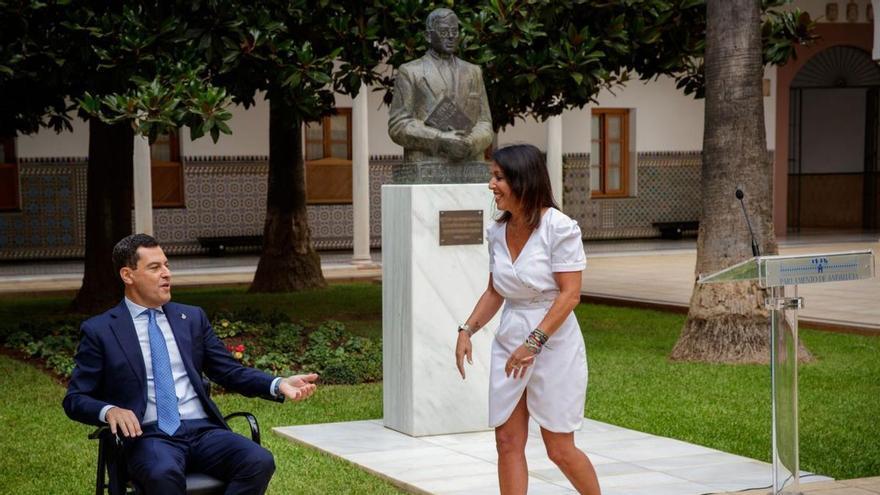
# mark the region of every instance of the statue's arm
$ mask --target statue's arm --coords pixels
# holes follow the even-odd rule
[[[423,121],[416,118],[413,113],[415,94],[413,83],[413,75],[402,66],[395,79],[394,96],[389,111],[389,135],[393,142],[406,148],[420,150],[434,153],[441,131],[425,125]]]
[[[472,148],[476,152],[481,152],[487,148],[492,142],[493,138],[493,132],[491,114],[487,95],[482,76],[482,72],[479,66],[476,66],[476,74],[480,95],[480,115],[467,139]]]

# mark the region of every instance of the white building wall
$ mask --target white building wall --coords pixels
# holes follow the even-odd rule
[[[262,97],[257,97],[257,104],[248,109],[238,106],[232,108],[233,118],[229,123],[233,131],[233,136],[222,136],[216,145],[207,137],[194,141],[189,140],[188,131],[182,144],[186,156],[199,156],[226,155],[237,156],[248,155],[265,156],[269,155],[269,103]],[[383,92],[375,92],[369,87],[368,107],[369,111],[369,146],[371,155],[402,155],[402,148],[391,141],[387,131],[388,109],[382,102]],[[349,95],[336,94],[335,103],[338,108],[352,108],[352,99]]]
[[[635,121],[637,139],[635,151],[689,151],[702,149],[703,113],[704,105],[702,100],[696,100],[676,89],[674,79],[664,77],[650,82],[632,81],[612,92],[603,90],[597,97],[598,104],[567,111],[563,115],[563,153],[588,153],[590,149],[591,108],[595,107],[616,108],[638,108],[638,117]],[[525,121],[520,120],[500,133],[498,139],[499,145],[520,142],[532,143],[542,149],[546,147],[546,133],[543,125],[528,117]]]
[[[373,88],[369,88],[370,92],[368,100],[369,124],[368,136],[369,140],[370,154],[374,156],[379,155],[402,155],[403,151],[402,147],[394,143],[391,139],[388,133],[388,127],[389,111],[388,106],[383,103],[384,91],[373,91]]]
[[[808,13],[813,20],[819,22],[830,22],[826,17],[826,6],[829,4],[837,4],[838,10],[838,16],[835,23],[844,23],[849,22],[846,17],[847,7],[851,0],[795,0],[793,3],[784,7],[787,10],[798,8]],[[867,19],[867,6],[871,0],[855,0],[858,9],[858,14],[856,22],[863,23],[872,22]],[[879,12],[875,12],[875,17]]]
[[[190,133],[188,129],[181,129],[181,151],[183,155],[188,157],[205,156],[267,156],[269,151],[269,102],[261,95],[256,95],[255,104],[246,110],[243,106],[234,106],[230,108],[234,118],[227,122],[234,134],[230,135],[221,134],[218,142],[214,143],[209,134],[194,141],[190,139]]]
[[[777,91],[776,87],[777,81],[777,69],[775,66],[765,67],[764,79],[769,81],[769,96],[765,94],[764,99],[764,116],[766,135],[766,145],[768,150],[775,150],[776,124],[776,111]]]
[[[603,91],[597,96],[598,104],[563,112],[563,154],[589,153],[591,112],[592,106],[638,109],[638,116],[634,119],[636,136],[635,151],[693,151],[702,149],[704,102],[685,95],[676,87],[673,78],[662,77],[646,82],[635,80],[611,91]],[[182,154],[189,157],[204,156],[268,156],[269,104],[262,96],[257,96],[255,105],[248,109],[241,106],[232,107],[233,118],[228,122],[234,133],[230,136],[223,134],[215,144],[208,135],[193,141],[187,129],[183,129],[181,135]],[[45,129],[34,135],[20,137],[18,150],[21,157],[79,157],[88,155],[88,124],[78,119],[74,121],[74,132],[55,133]],[[369,114],[369,146],[371,155],[402,155],[402,148],[391,141],[387,131],[388,108],[382,101],[385,92],[370,89],[368,102]],[[529,116],[499,132],[498,145],[523,142],[533,144],[544,150],[546,146],[546,125]],[[776,67],[770,67],[765,70],[765,78],[769,80],[770,95],[764,98],[767,147],[772,150],[775,146]],[[337,107],[352,107],[352,98],[346,95],[336,95]]]
[[[73,132],[66,131],[56,134],[52,129],[42,129],[33,135],[21,136],[17,137],[17,153],[19,158],[27,158],[86,157],[88,153],[89,123],[78,118],[74,118],[72,122]]]

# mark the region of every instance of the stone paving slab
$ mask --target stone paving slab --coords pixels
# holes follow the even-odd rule
[[[82,281],[82,271],[73,273],[24,275],[0,277],[0,295],[30,293],[74,291],[80,288]],[[256,269],[255,266],[235,266],[173,270],[173,285],[177,287],[210,285],[235,285],[251,283]],[[341,282],[381,280],[381,266],[376,263],[364,265],[338,264],[321,265],[325,279],[329,282]]]
[[[801,484],[801,491],[806,495],[876,495],[880,494],[880,477],[872,477],[849,480],[824,481],[806,484]],[[768,495],[769,490],[751,490],[744,492],[736,492],[736,495]],[[732,492],[723,495],[734,495]]]
[[[384,427],[381,420],[359,421],[273,428],[275,433],[294,442],[306,445],[348,461],[394,484],[409,493],[448,495],[498,494],[497,461],[493,431],[421,437],[412,437]],[[699,495],[768,486],[771,482],[771,466],[766,463],[673,439],[656,436],[585,418],[583,428],[575,434],[575,443],[588,454],[597,471],[603,495]],[[526,451],[529,468],[529,494],[576,494],[573,486],[547,457],[537,424],[532,421]],[[811,475],[802,482],[829,481],[828,477]]]
[[[647,240],[621,243],[586,243],[588,266],[584,273],[582,292],[588,299],[653,307],[686,309],[693,289],[696,252],[693,241],[668,241]],[[866,280],[809,285],[799,287],[799,294],[805,298],[805,308],[798,314],[804,323],[861,330],[880,333],[880,277]],[[0,263],[0,294],[75,291],[81,286],[82,262]],[[251,283],[258,256],[229,256],[218,258],[174,258],[174,285],[179,286],[245,284]],[[323,270],[327,281],[340,282],[360,280],[376,281],[381,279],[380,251],[372,253],[374,263],[366,266],[350,264],[351,254],[342,252],[321,253]],[[801,254],[870,249],[880,258],[880,244],[875,236],[862,235],[845,242],[831,242],[824,238],[807,242],[788,242],[779,244],[781,254]]]
[[[688,307],[695,279],[696,250],[669,250],[631,253],[604,253],[591,256],[588,251],[588,267],[583,273],[582,293],[589,298],[635,302],[645,306]],[[799,293],[805,300],[805,308],[799,312],[799,317],[808,325],[810,321],[829,326],[851,327],[880,332],[880,277],[871,279],[799,286]],[[880,256],[880,242],[853,242],[781,246],[780,254],[807,254],[872,249],[876,256]]]

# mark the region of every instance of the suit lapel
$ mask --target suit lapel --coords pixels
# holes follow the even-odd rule
[[[434,97],[435,101],[439,101],[444,96],[444,89],[441,84],[442,80],[439,69],[430,55],[426,55],[423,59],[422,67],[424,72],[423,77],[427,85],[431,90]],[[428,113],[430,113],[431,108]]]
[[[471,91],[472,78],[470,73],[465,73],[465,65],[461,59],[454,58],[457,77],[457,86],[456,90],[458,99],[463,102],[467,102],[466,98],[470,95]]]
[[[110,311],[112,319],[110,325],[123,353],[128,361],[133,371],[145,389],[146,387],[146,376],[144,360],[139,341],[130,312],[124,301]]]
[[[189,379],[207,412],[214,414],[215,418],[225,425],[225,420],[216,405],[209,398],[206,392],[200,370],[196,370],[193,361],[192,339],[193,333],[192,326],[196,320],[197,315],[183,311],[176,305],[169,303],[162,307],[173,333]]]

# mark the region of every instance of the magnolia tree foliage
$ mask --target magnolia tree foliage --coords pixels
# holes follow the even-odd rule
[[[78,115],[83,118],[100,117],[107,123],[131,122],[136,131],[154,139],[157,134],[185,125],[190,127],[193,139],[210,132],[215,141],[221,132],[230,133],[225,122],[232,116],[225,107],[230,103],[224,89],[211,85],[199,46],[187,37],[188,15],[197,15],[190,1],[141,2],[57,1],[20,1],[0,0],[0,118],[0,134],[9,135],[34,133],[42,126],[58,130],[71,129],[71,119]]]
[[[633,77],[649,80],[661,75],[673,77],[685,93],[703,97],[703,56],[705,48],[706,8],[704,0],[630,0],[612,1],[590,0],[559,0],[551,2],[489,0],[448,4],[458,13],[463,29],[460,57],[482,66],[495,128],[499,129],[513,124],[517,118],[529,116],[542,120],[568,109],[586,106],[604,89],[613,90]],[[418,56],[428,47],[422,33],[427,12],[445,4],[406,0],[399,2],[374,2],[370,11],[372,20],[383,27],[381,32],[394,34],[373,41],[387,44],[387,62],[394,67]],[[809,19],[799,11],[774,10],[787,1],[763,1],[762,27],[765,64],[782,64],[794,56],[794,45],[811,40]],[[390,102],[393,85],[393,73],[374,77],[386,90],[386,102]]]
[[[308,1],[175,0],[81,1],[0,0],[0,133],[32,133],[41,125],[69,129],[70,110],[109,126],[127,126],[150,137],[185,124],[195,138],[208,133],[215,139],[229,131],[229,101],[251,106],[260,94],[270,99],[270,187],[263,259],[275,258],[257,277],[268,290],[286,290],[322,284],[318,259],[310,245],[305,212],[300,124],[334,111],[334,91],[355,95],[362,81],[385,91],[386,102],[392,98],[394,67],[425,53],[424,20],[430,11],[441,6],[454,8],[463,24],[460,56],[482,66],[496,130],[515,123],[515,119],[530,116],[540,119],[589,104],[603,88],[612,90],[633,77],[647,80],[663,74],[675,78],[683,91],[702,96],[706,17],[703,0],[598,0],[425,2],[420,0]],[[783,1],[764,1],[762,27],[765,63],[782,63],[792,57],[794,44],[809,38],[809,21],[798,12],[773,12]],[[131,185],[122,184],[117,203],[124,204]],[[119,218],[120,232],[130,229],[130,218]],[[86,258],[100,261],[87,243]],[[116,157],[116,166],[131,164]]]
[[[74,302],[74,310],[93,313],[116,303],[122,296],[122,285],[108,260],[114,243],[131,232],[133,138],[136,131],[155,138],[157,134],[182,125],[190,126],[193,138],[208,132],[216,139],[225,130],[230,114],[225,108],[228,100],[223,89],[213,86],[203,64],[202,48],[187,35],[188,21],[199,14],[191,2],[169,0],[146,2],[0,0],[0,129],[6,135],[35,132],[41,125],[63,131],[77,115],[90,121],[86,229],[84,282]]]

